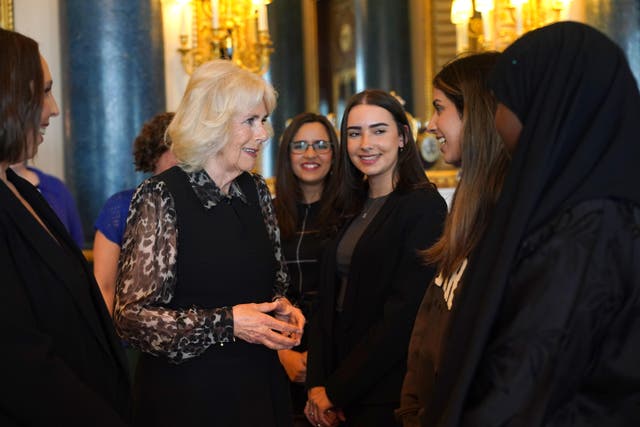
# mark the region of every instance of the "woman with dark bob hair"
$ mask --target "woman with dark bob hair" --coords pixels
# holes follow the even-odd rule
[[[406,366],[407,348],[416,312],[427,285],[433,278],[436,269],[424,264],[417,251],[430,247],[441,234],[447,209],[444,200],[428,180],[422,167],[406,114],[397,99],[388,93],[380,90],[366,90],[353,96],[347,104],[342,121],[340,153],[338,160],[338,177],[333,188],[327,189],[332,205],[336,207],[346,223],[324,253],[320,285],[320,303],[314,319],[309,340],[309,355],[307,379],[308,401],[305,411],[308,418],[314,425],[330,426],[346,419],[346,426],[395,426],[394,410],[399,404],[400,390]]]
[[[60,114],[51,90],[53,82],[47,63],[41,55],[36,41],[14,32],[0,29],[0,271],[2,276],[0,288],[0,335],[4,344],[0,356],[0,425],[124,426],[129,418],[130,407],[129,378],[126,360],[95,279],[81,251],[55,213],[35,187],[12,171],[8,166],[33,157],[42,142],[51,118]]]
[[[319,218],[319,212],[327,205],[329,198],[324,190],[329,187],[336,178],[338,139],[333,126],[326,117],[318,114],[307,112],[298,115],[292,119],[281,137],[276,170],[276,196],[274,204],[281,232],[283,253],[291,279],[289,296],[297,302],[309,323],[317,305],[317,297],[320,257],[335,228],[333,218]],[[280,350],[278,354],[291,382],[291,390],[294,409],[294,422],[296,426],[309,426],[303,411],[306,400],[304,385],[306,378],[307,352],[307,342],[305,334],[300,345],[291,350]]]

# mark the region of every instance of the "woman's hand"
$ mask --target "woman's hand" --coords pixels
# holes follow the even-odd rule
[[[280,297],[274,301],[278,304],[274,312],[276,318],[283,321],[296,326],[301,330],[303,330],[305,322],[305,318],[300,309],[292,305],[288,299],[284,297]]]
[[[306,379],[306,374],[307,352],[300,352],[293,350],[279,350],[278,355],[281,363],[285,369],[290,381],[298,383],[304,383]]]
[[[241,304],[233,306],[234,332],[235,336],[250,343],[258,344],[262,344],[273,350],[289,349],[299,344],[302,332],[302,328],[294,324],[277,319],[267,313],[276,312],[281,303],[276,301],[267,303],[257,303]]]
[[[319,427],[336,427],[340,422],[344,422],[346,419],[342,410],[333,407],[332,403],[327,396],[325,387],[313,387],[308,392],[308,399],[304,411],[307,418],[312,425]]]

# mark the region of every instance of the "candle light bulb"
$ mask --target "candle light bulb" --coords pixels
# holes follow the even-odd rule
[[[475,0],[475,10],[482,13],[488,12],[494,10],[495,6],[493,0]]]
[[[180,35],[186,35],[187,33],[186,29],[187,25],[187,21],[185,8],[183,7],[181,8],[180,21]]]
[[[468,23],[470,18],[473,16],[473,5],[471,0],[453,0],[451,7],[451,13],[450,18],[452,23],[457,25],[458,24]]]
[[[219,1],[217,0],[211,0],[211,17],[212,29],[216,29],[220,28],[219,23]]]
[[[268,31],[268,22],[267,7],[264,3],[260,3],[262,4],[257,5],[258,19],[258,31]]]

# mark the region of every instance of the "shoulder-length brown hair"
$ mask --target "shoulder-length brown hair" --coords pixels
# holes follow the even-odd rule
[[[454,103],[462,121],[461,145],[462,151],[461,159],[462,171],[452,202],[451,211],[446,220],[442,237],[432,246],[421,253],[429,264],[436,264],[444,277],[450,277],[477,245],[485,231],[502,186],[509,165],[509,156],[494,126],[494,115],[497,103],[487,85],[488,76],[500,54],[496,52],[486,52],[458,57],[445,65],[433,80],[433,86],[441,91]]]
[[[394,172],[394,191],[404,192],[419,188],[436,188],[429,181],[422,166],[416,144],[412,134],[406,112],[400,103],[394,96],[387,92],[375,89],[367,89],[352,96],[346,106],[342,118],[340,136],[342,143],[339,151],[338,162],[338,177],[334,187],[328,190],[332,197],[331,205],[338,209],[342,218],[347,218],[356,214],[361,210],[368,195],[368,182],[365,175],[352,164],[347,151],[348,118],[351,110],[358,105],[374,105],[385,109],[392,115],[397,127],[397,131],[404,139],[404,148],[398,148],[398,159]]]
[[[28,141],[36,142],[39,131],[44,93],[43,73],[38,44],[32,39],[16,32],[0,29],[0,161],[12,164],[23,160],[32,148],[28,146]]]
[[[298,217],[296,203],[302,200],[303,196],[298,179],[293,172],[291,162],[289,145],[300,128],[306,123],[320,123],[326,129],[333,152],[333,156],[329,172],[324,179],[324,186],[320,202],[320,211],[322,211],[328,198],[326,190],[337,177],[336,170],[339,142],[333,126],[325,116],[309,112],[305,112],[294,117],[283,133],[280,142],[277,160],[275,189],[276,195],[274,202],[277,218],[283,240],[290,238],[295,234]],[[320,217],[318,227],[323,231],[327,231]]]

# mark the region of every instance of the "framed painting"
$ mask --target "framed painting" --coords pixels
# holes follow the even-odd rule
[[[416,140],[423,167],[430,180],[440,188],[451,188],[457,185],[459,169],[444,162],[436,136],[427,131],[427,125],[433,111],[432,103],[433,95],[432,81],[435,74],[441,69],[443,65],[456,56],[456,27],[450,22],[451,0],[409,0],[410,11],[409,16],[413,43],[412,50],[412,64],[414,96],[415,103],[413,112],[418,122],[418,132]]]
[[[13,17],[13,0],[0,0],[0,27],[7,29],[13,30],[14,26]]]

